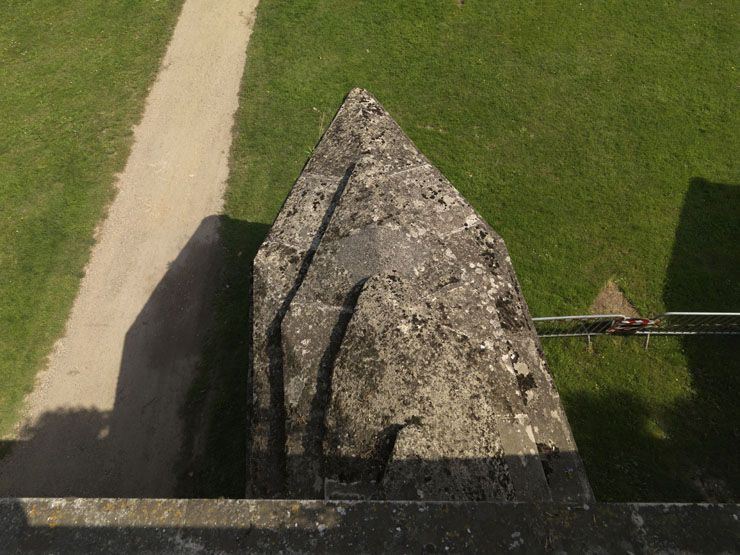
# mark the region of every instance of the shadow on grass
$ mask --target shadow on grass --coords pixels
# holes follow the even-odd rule
[[[588,354],[582,362],[584,368],[599,366],[599,388],[593,385],[586,391],[572,384],[573,391],[563,391],[567,412],[597,498],[613,500],[674,501],[732,501],[740,498],[740,466],[736,451],[740,438],[740,406],[737,401],[740,379],[738,364],[740,357],[740,338],[736,336],[684,336],[673,338],[653,338],[649,351],[643,351],[642,342],[635,338],[600,338],[595,343],[597,353]],[[690,182],[683,206],[664,288],[664,305],[671,311],[740,312],[740,187],[694,178]],[[638,397],[634,389],[671,387],[652,365],[668,364],[675,345],[680,346],[690,373],[691,392],[680,402],[664,406],[656,405],[662,393],[646,391]],[[549,352],[556,358],[571,350],[566,345],[552,345]],[[632,376],[649,368],[658,381]],[[637,379],[636,383],[620,385],[618,380]],[[657,400],[648,406],[645,398]],[[677,368],[684,364],[676,358]]]
[[[186,439],[184,452],[191,455],[179,472],[180,478],[178,493],[180,497],[218,498],[244,498],[246,482],[248,416],[251,404],[248,380],[249,352],[251,338],[249,301],[250,297],[252,262],[257,251],[269,230],[269,225],[242,221],[223,216],[221,220],[221,235],[225,255],[222,280],[215,302],[215,320],[205,346],[199,375],[191,388],[185,408],[186,427],[191,433]]]
[[[244,482],[247,387],[248,291],[250,262],[269,227],[215,216],[204,219],[165,273],[125,335],[112,409],[73,407],[47,412],[22,430],[20,441],[0,441],[0,495],[29,496],[129,497],[160,497],[170,495],[177,480],[179,490],[214,496],[242,495]],[[96,364],[95,345],[88,346],[93,354],[80,363]],[[205,484],[196,488],[192,483]]]
[[[660,422],[670,435],[663,439],[651,433],[649,421],[655,411],[627,392],[615,389],[568,394],[567,409],[593,484],[609,484],[615,499],[636,500],[642,491],[651,493],[643,500],[738,500],[740,489],[740,475],[736,453],[739,438],[740,409],[736,399],[740,383],[737,365],[740,354],[738,338],[687,337],[681,341],[692,374],[694,394],[689,400],[665,409]],[[246,481],[247,423],[249,411],[248,370],[250,330],[249,313],[251,263],[270,226],[219,217],[224,259],[217,261],[222,275],[211,278],[217,283],[214,316],[197,379],[190,389],[185,407],[186,435],[177,496],[186,497],[243,497]],[[185,298],[172,291],[188,289],[193,268],[188,261],[199,259],[201,266],[213,258],[195,252],[214,245],[199,236],[211,234],[214,220],[202,225],[158,286],[127,335],[115,407],[111,412],[80,409],[46,414],[23,443],[50,442],[59,447],[54,456],[28,463],[30,489],[14,491],[13,495],[105,495],[105,490],[65,491],[64,484],[69,475],[84,481],[86,475],[105,472],[118,429],[157,425],[157,416],[147,417],[151,400],[172,396],[167,380],[146,372],[140,361],[156,362],[146,367],[158,368],[157,357],[163,346],[199,339],[177,335],[179,322],[165,316]],[[674,311],[740,311],[740,187],[692,179],[686,196],[665,286],[665,306]],[[140,327],[158,327],[145,341],[139,337]],[[12,447],[12,442],[0,442],[0,455]],[[138,449],[137,445],[123,442],[116,449]],[[131,493],[141,496],[152,495],[145,489]],[[84,444],[85,449],[70,449],[66,446]],[[624,356],[641,356],[634,348]]]
[[[672,421],[673,437],[696,440],[686,442],[685,448],[692,451],[690,479],[707,500],[740,499],[740,465],[736,449],[740,442],[740,407],[737,396],[740,389],[739,363],[740,359],[740,336],[686,336],[681,340],[692,377],[695,393],[692,404],[675,409]],[[664,290],[664,305],[673,311],[722,312],[740,312],[740,185],[716,183],[702,178],[692,178],[685,197]]]
[[[677,477],[675,467],[669,469],[666,465],[676,461],[675,457],[665,456],[665,449],[673,449],[672,443],[655,437],[650,432],[649,420],[652,410],[642,400],[627,390],[606,388],[597,391],[579,391],[564,398],[568,416],[597,501],[665,501],[686,498],[690,493]]]

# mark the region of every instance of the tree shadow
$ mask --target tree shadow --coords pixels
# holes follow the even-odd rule
[[[684,448],[691,451],[689,477],[706,500],[727,500],[740,498],[740,466],[737,455],[737,446],[740,441],[740,406],[737,402],[737,392],[740,388],[738,365],[740,358],[740,336],[684,336],[682,344],[693,381],[694,394],[691,403],[675,409],[671,423],[674,438],[683,438]],[[740,312],[740,185],[718,183],[697,177],[691,179],[684,201],[664,289],[664,303],[669,311]]]
[[[201,415],[193,384],[203,386],[225,379],[216,389],[229,392],[226,399],[217,396],[229,433],[243,436],[246,417],[246,351],[215,357],[214,352],[229,348],[228,340],[245,342],[248,337],[247,268],[268,226],[212,216],[203,220],[155,288],[125,336],[113,409],[107,411],[78,407],[47,413],[23,430],[18,441],[0,442],[0,454],[6,453],[0,461],[0,494],[18,497],[167,497],[177,493],[182,472],[190,467],[198,449],[204,449],[210,439],[207,431],[199,444],[195,426],[208,415]],[[216,322],[214,306],[239,299],[225,322]],[[224,249],[224,240],[240,240],[247,246],[241,252]],[[224,367],[212,370],[226,358],[231,362]],[[233,281],[234,275],[243,271],[245,276]],[[242,447],[241,462],[246,460],[246,449]],[[234,439],[237,444],[244,444],[244,438]],[[227,420],[239,417],[239,424]],[[237,360],[244,362],[237,368]]]

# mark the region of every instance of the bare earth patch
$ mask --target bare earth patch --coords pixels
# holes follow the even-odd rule
[[[175,469],[184,436],[181,409],[196,370],[219,271],[219,217],[227,175],[232,124],[257,0],[186,0],[135,137],[129,160],[118,181],[118,193],[100,229],[63,337],[58,341],[28,400],[11,452],[0,461],[0,496],[169,497],[175,493]]]
[[[620,314],[631,317],[635,317],[639,316],[637,310],[633,307],[619,287],[610,279],[599,292],[589,310],[591,314]]]

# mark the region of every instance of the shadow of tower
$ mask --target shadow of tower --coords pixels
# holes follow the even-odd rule
[[[664,289],[664,303],[669,311],[722,312],[740,312],[740,185],[718,183],[697,177],[690,180],[682,209]],[[702,438],[700,445],[685,445],[686,449],[695,450],[691,457],[694,461],[691,479],[706,500],[724,500],[737,499],[740,492],[740,467],[737,456],[737,446],[740,441],[740,406],[737,402],[737,392],[740,388],[740,336],[686,336],[681,339],[695,390],[692,402],[674,410],[673,437],[681,437],[681,430],[692,430],[686,436]]]

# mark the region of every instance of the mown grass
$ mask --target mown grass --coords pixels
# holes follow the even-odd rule
[[[131,141],[131,128],[142,112],[147,91],[155,75],[183,0],[67,0],[8,0],[3,3],[0,24],[0,244],[0,432],[8,429],[54,341],[61,333],[93,241],[93,231],[113,193],[114,174],[123,168]]]
[[[489,2],[484,0],[383,2],[331,0],[262,0],[248,52],[226,207],[229,288],[222,299],[247,299],[249,261],[315,144],[350,88],[360,85],[374,93],[417,144],[507,241],[533,315],[584,314],[606,280],[614,278],[640,312],[698,309],[740,310],[738,283],[738,197],[738,35],[736,6],[732,1],[664,3],[620,2]],[[672,500],[704,498],[697,480],[719,484],[719,496],[738,496],[737,342],[698,340],[694,343],[654,338],[647,352],[638,340],[606,338],[589,350],[582,341],[546,343],[546,350],[597,496],[601,499]],[[245,435],[237,427],[246,417],[246,301],[222,302],[210,365],[218,407],[207,440],[209,451],[196,480],[199,495],[243,495]],[[707,200],[684,207],[694,177],[710,180]],[[712,246],[714,260],[706,261],[693,250]]]

